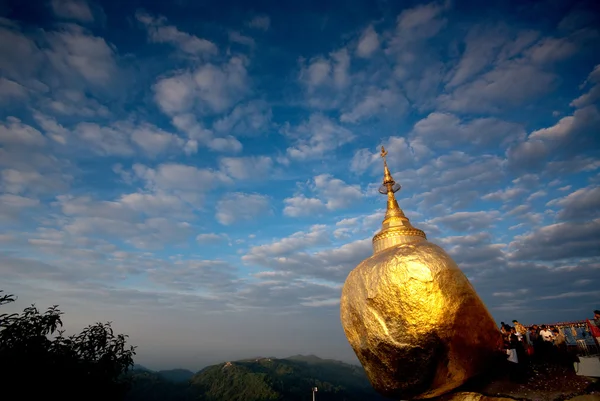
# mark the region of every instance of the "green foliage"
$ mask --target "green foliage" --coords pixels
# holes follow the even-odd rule
[[[33,304],[20,314],[0,314],[0,377],[3,383],[10,384],[20,399],[44,399],[51,395],[64,400],[86,399],[103,400],[117,400],[123,398],[128,388],[128,380],[123,374],[133,365],[134,347],[126,347],[126,336],[114,334],[110,323],[97,323],[84,329],[81,333],[67,337],[63,335],[61,318],[62,312],[55,305],[42,314]],[[15,301],[15,296],[4,294],[0,289],[0,306]],[[33,377],[29,374],[33,368],[36,373]]]
[[[219,401],[223,400],[236,401],[243,401],[252,400],[261,401],[278,400],[278,394],[273,388],[272,378],[265,371],[249,364],[233,364],[229,366],[219,365],[210,367],[202,371],[192,379],[191,384],[200,394],[198,399],[204,401]]]

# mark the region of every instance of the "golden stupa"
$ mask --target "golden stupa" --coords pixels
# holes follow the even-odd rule
[[[494,321],[469,281],[448,254],[440,247],[427,241],[425,233],[413,226],[398,205],[394,193],[401,188],[391,176],[385,157],[387,153],[382,146],[381,156],[384,160],[384,180],[379,192],[387,195],[387,210],[380,232],[373,237],[374,254],[351,271],[343,287],[341,299],[341,321],[347,338],[364,368],[373,387],[384,396],[399,399],[421,399],[439,396],[461,385],[468,379],[485,370],[485,365],[502,346],[501,337]]]

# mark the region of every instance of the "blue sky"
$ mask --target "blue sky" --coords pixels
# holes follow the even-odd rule
[[[285,356],[301,352],[356,362],[339,323],[339,291],[348,272],[371,253],[371,237],[380,227],[386,199],[376,192],[383,175],[378,149],[385,144],[394,177],[403,187],[396,197],[412,222],[455,258],[498,321],[546,322],[584,318],[599,306],[600,232],[600,49],[599,14],[594,2],[394,2],[390,1],[312,2],[105,1],[63,0],[22,2],[14,0],[0,3],[0,256],[1,288],[20,297],[15,309],[34,302],[41,307],[60,304],[71,332],[96,321],[110,320],[138,346],[138,362],[154,367],[201,367],[205,364],[260,355]]]

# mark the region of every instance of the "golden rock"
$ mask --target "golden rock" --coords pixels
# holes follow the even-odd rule
[[[401,188],[392,178],[385,160],[386,153],[382,146],[384,162],[384,182],[379,191],[388,196],[387,211],[380,232],[373,237],[374,254],[359,264],[347,277],[341,296],[341,321],[347,338],[364,368],[373,387],[384,396],[399,399],[420,399],[437,397],[450,391],[484,370],[487,363],[501,347],[501,336],[491,316],[466,277],[447,253],[440,247],[427,241],[425,233],[413,226],[398,205],[394,193]]]

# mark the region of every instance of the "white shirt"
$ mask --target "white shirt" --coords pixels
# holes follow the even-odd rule
[[[553,340],[553,336],[551,331],[547,330],[541,330],[540,333],[544,341],[551,341]]]
[[[508,356],[507,360],[514,363],[518,363],[518,359],[517,354],[515,349],[507,349],[506,352]]]

